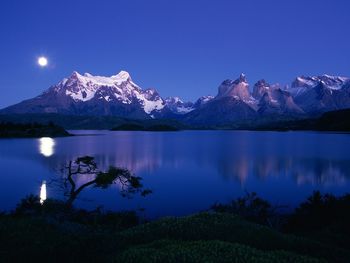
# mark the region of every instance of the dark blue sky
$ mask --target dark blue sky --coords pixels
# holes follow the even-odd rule
[[[210,94],[215,95],[219,84],[226,78],[235,78],[244,71],[251,85],[262,77],[271,82],[290,83],[296,75],[315,75],[325,73],[339,75],[350,76],[350,24],[349,19],[350,1],[344,0],[254,0],[215,0],[209,1],[171,0],[77,1],[72,0],[42,1],[23,1],[10,0],[0,2],[0,31],[1,35],[0,48],[0,107],[4,107],[24,99],[35,96],[68,75],[74,70],[99,75],[113,75],[123,69],[129,71],[134,81],[144,88],[156,88],[162,96],[180,96],[187,100],[193,100],[202,95]],[[39,68],[35,62],[39,55],[46,55],[50,62],[49,68]]]

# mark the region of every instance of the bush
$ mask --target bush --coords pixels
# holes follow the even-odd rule
[[[329,194],[322,195],[319,191],[316,191],[304,202],[299,205],[294,212],[288,219],[288,221],[284,231],[306,236],[342,247],[346,248],[350,248],[350,227],[349,223],[350,219],[350,194],[339,197]]]
[[[335,223],[348,225],[350,218],[350,194],[339,197],[329,194],[322,195],[319,191],[315,191],[305,202],[301,203],[289,220],[289,228],[294,230],[305,231],[318,231],[321,227],[329,226]]]
[[[285,217],[280,214],[276,212],[280,207],[273,207],[268,201],[258,197],[256,193],[252,192],[253,193],[248,193],[243,197],[233,200],[228,204],[221,204],[215,203],[210,209],[216,212],[226,213],[230,213],[238,215],[246,220],[265,225],[279,229],[285,222]]]
[[[72,206],[68,206],[65,202],[53,199],[47,199],[44,204],[40,204],[38,196],[30,195],[29,196],[21,200],[13,214],[14,217],[21,218],[28,217],[45,219],[51,222],[69,222],[96,227],[102,227],[109,231],[112,229],[115,230],[123,230],[135,226],[139,224],[139,218],[135,211],[126,211],[116,212],[104,211],[98,208],[91,211],[80,209],[76,209]]]

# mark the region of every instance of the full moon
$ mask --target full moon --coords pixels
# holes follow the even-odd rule
[[[38,61],[39,66],[43,67],[47,66],[48,62],[47,58],[45,57],[39,57],[37,63]]]

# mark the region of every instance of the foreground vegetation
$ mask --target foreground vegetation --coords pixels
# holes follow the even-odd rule
[[[112,213],[99,210],[87,211],[76,209],[63,202],[52,200],[48,200],[41,206],[37,197],[32,196],[23,200],[14,212],[0,215],[0,262],[25,262],[29,259],[34,262],[204,262],[350,262],[349,224],[350,196],[337,197],[316,193],[297,208],[293,215],[284,215],[285,223],[277,229],[268,225],[266,220],[272,216],[272,207],[255,195],[249,195],[225,205],[217,205],[207,212],[177,218],[173,217],[164,218],[151,222],[142,222],[134,212],[126,212]]]

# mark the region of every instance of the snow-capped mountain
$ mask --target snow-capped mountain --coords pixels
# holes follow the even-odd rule
[[[244,74],[242,73],[239,77],[238,79],[234,80],[227,79],[220,85],[218,89],[218,93],[215,99],[220,99],[226,97],[232,97],[236,99],[240,100],[248,104],[254,105],[255,101],[251,94],[249,89],[249,85]]]
[[[208,95],[200,97],[195,103],[194,102],[193,108],[196,109],[204,105],[210,101],[214,98],[214,96]]]
[[[223,125],[234,122],[239,122],[243,120],[252,119],[256,117],[256,112],[257,100],[255,100],[250,92],[248,83],[244,74],[241,74],[238,79],[234,80],[228,79],[221,83],[221,84],[218,88],[218,93],[214,98],[210,98],[205,104],[191,112],[186,116],[185,120],[187,123],[199,125]]]
[[[194,110],[194,104],[191,102],[184,102],[178,97],[169,97],[165,99],[165,104],[173,113],[180,114],[185,114],[193,110]]]
[[[150,114],[153,110],[161,110],[165,105],[164,101],[159,95],[156,90],[152,89],[143,90],[133,82],[128,72],[122,71],[117,74],[109,77],[93,76],[88,73],[81,75],[77,72],[75,72],[67,79],[65,79],[49,90],[48,93],[53,92],[58,94],[65,95],[69,97],[76,102],[101,101],[109,103],[113,102],[117,104],[120,103],[127,105],[134,104],[138,104],[146,114]]]
[[[325,75],[313,77],[300,76],[295,79],[290,87],[282,87],[277,84],[272,85],[264,80],[260,80],[250,89],[247,79],[243,73],[235,80],[228,79],[219,84],[217,96],[203,96],[194,102],[185,102],[178,97],[171,97],[163,99],[155,89],[143,89],[133,82],[128,72],[123,71],[109,77],[96,76],[86,73],[82,75],[74,71],[69,77],[64,79],[35,98],[27,100],[1,110],[0,114],[45,113],[55,113],[71,115],[90,115],[94,116],[109,115],[131,118],[145,119],[154,118],[172,118],[182,120],[190,124],[210,125],[215,124],[223,125],[229,123],[255,120],[262,117],[280,115],[280,117],[291,116],[313,116],[327,111],[350,108],[350,78]]]
[[[271,85],[264,80],[260,80],[254,85],[253,92],[253,96],[258,102],[258,112],[261,114],[276,114],[274,113],[283,114],[302,114],[303,110],[297,105],[296,105],[292,96],[288,91],[284,90],[277,84]]]
[[[320,76],[309,77],[301,76],[303,77],[298,77],[293,81],[292,86],[288,90],[292,95],[296,103],[306,112],[311,114],[314,113],[324,112],[328,111],[341,109],[350,107],[350,94],[348,89],[350,80],[349,78],[335,76],[324,75]]]
[[[77,72],[73,72],[70,77],[64,79],[56,85],[51,87],[40,95],[34,98],[9,107],[1,111],[4,113],[56,113],[86,115],[115,115],[136,118],[144,118],[153,117],[152,113],[157,113],[168,107],[173,111],[177,113],[185,113],[190,111],[192,104],[184,103],[178,98],[169,98],[165,100],[161,97],[155,89],[149,89],[143,90],[136,84],[132,80],[128,72],[122,71],[117,74],[109,77],[98,76],[94,76],[88,73],[82,75]]]
[[[326,75],[325,73],[325,75],[309,77],[305,76],[298,77],[293,81],[290,89],[288,90],[296,97],[302,94],[310,89],[315,87],[316,86],[320,83],[322,83],[328,88],[332,90],[337,90],[341,89],[344,84],[349,81],[349,78],[343,77]]]
[[[227,79],[218,88],[218,94],[203,107],[197,108],[191,112],[186,116],[186,121],[189,123],[213,124],[218,125],[228,124],[229,122],[252,121],[262,117],[279,115],[282,118],[286,117],[311,116],[320,114],[326,111],[341,109],[346,108],[350,108],[350,79],[343,77],[337,77],[326,75],[315,77],[298,77],[292,84],[291,88],[286,87],[284,88],[277,84],[271,85],[264,80],[258,81],[254,86],[252,92],[249,88],[248,81],[243,73],[235,80]]]

